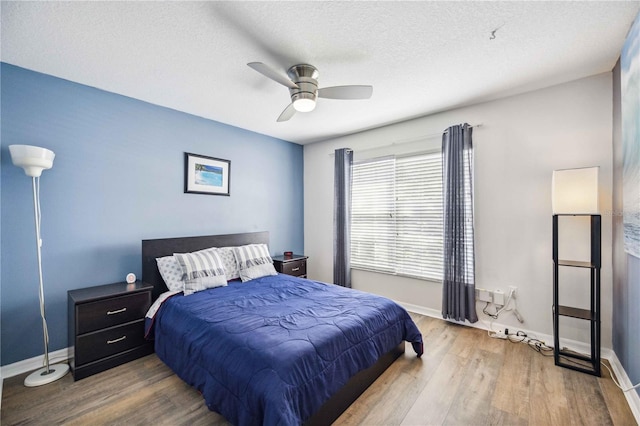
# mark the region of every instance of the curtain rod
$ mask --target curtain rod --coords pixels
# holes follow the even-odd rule
[[[397,141],[392,142],[388,144],[361,149],[357,150],[357,151],[359,152],[379,149],[397,145],[401,145],[416,142],[422,140],[426,140],[442,136],[442,134],[448,132],[448,128],[444,129],[442,133],[434,133],[425,135],[422,135],[406,139],[402,139]],[[469,125],[469,127],[474,128],[478,128],[483,126],[483,122],[475,125]],[[335,155],[335,152],[330,152],[329,155],[331,156]],[[350,151],[356,151],[356,150],[352,150]]]

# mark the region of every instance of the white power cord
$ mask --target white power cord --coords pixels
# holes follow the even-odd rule
[[[609,371],[611,378],[615,385],[619,388],[624,392],[628,392],[629,391],[637,388],[640,387],[640,383],[626,389],[622,388],[622,387],[618,382],[615,377],[611,369],[603,362],[600,363]]]
[[[517,308],[517,302],[516,293],[515,289],[511,288],[508,296],[504,305],[493,314],[486,312],[486,305],[482,312],[491,317],[487,333],[489,337],[503,339],[508,339],[508,334],[494,331],[492,327],[493,325],[493,321],[498,318],[501,313],[512,311],[520,323],[525,322],[522,316],[519,312]],[[513,301],[513,307],[509,308],[511,301]]]
[[[508,335],[505,334],[501,335],[500,333],[493,330],[493,323],[503,311],[504,312],[512,311],[520,323],[524,322],[522,317],[517,308],[517,298],[514,289],[510,289],[509,295],[504,305],[501,309],[497,310],[495,314],[491,316],[491,319],[489,323],[487,333],[489,337],[503,339],[508,339]],[[624,392],[626,392],[640,387],[640,383],[637,384],[625,389],[620,385],[611,369],[603,362],[601,363],[608,371],[612,380],[616,386]],[[531,339],[538,340],[534,335],[526,335],[520,342],[528,344]],[[507,310],[507,308],[512,299],[514,302],[514,307]],[[487,323],[481,319],[482,323]]]
[[[640,387],[640,383],[631,387],[626,389],[622,387],[622,386],[618,381],[613,373],[607,364],[604,363],[604,361],[600,361],[600,364],[609,371],[609,375],[611,376],[611,379],[616,386],[622,390],[622,392],[628,392],[633,389]],[[570,348],[564,347],[565,350],[569,350],[573,352],[578,353],[585,356],[589,356],[588,355],[580,353],[581,352]]]
[[[628,392],[629,391],[640,387],[640,383],[637,384],[625,389],[620,384],[617,380],[613,372],[607,365],[607,364],[602,361],[600,361],[601,365],[605,367],[608,371],[612,380],[616,386],[624,392]],[[584,356],[587,357],[589,356],[587,354],[583,354],[578,351],[574,351],[574,352],[579,353]],[[570,360],[565,357],[568,361],[572,361]],[[566,346],[565,349],[567,349]]]
[[[513,310],[511,309],[507,309],[508,306],[513,297],[513,293],[514,293],[513,289],[511,289],[508,296],[506,301],[504,305],[499,310],[498,309],[494,315],[496,318],[503,312]]]
[[[39,289],[40,315],[42,319],[44,345],[45,349],[45,355],[43,361],[43,365],[49,372],[49,359],[48,355],[49,337],[48,328],[45,315],[45,308],[43,282],[41,255],[42,240],[41,237],[41,218],[40,195],[40,181],[39,177],[33,177],[34,207],[35,205],[35,221],[37,244],[37,255],[39,279]]]
[[[513,312],[517,319],[520,323],[523,323],[524,321],[523,317],[522,317],[517,308],[517,299],[516,295],[515,290],[511,289],[512,297],[513,297],[514,305]]]

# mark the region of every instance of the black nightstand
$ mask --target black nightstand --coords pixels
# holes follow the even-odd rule
[[[295,254],[286,257],[281,255],[272,257],[276,271],[281,273],[299,277],[303,278],[307,278],[307,261],[308,257],[304,255]]]
[[[72,355],[69,362],[74,379],[78,380],[152,353],[154,349],[153,342],[144,340],[144,317],[151,304],[153,286],[138,281],[132,284],[117,283],[68,291],[68,337]]]

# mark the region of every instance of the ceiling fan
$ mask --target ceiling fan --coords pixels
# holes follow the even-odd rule
[[[357,85],[337,86],[322,88],[318,88],[318,71],[314,66],[307,64],[300,64],[290,67],[287,72],[288,78],[279,73],[263,63],[259,62],[251,62],[246,65],[267,77],[289,88],[291,99],[291,104],[287,106],[277,119],[278,122],[287,121],[294,115],[296,111],[303,112],[311,112],[315,107],[316,101],[318,97],[322,98],[348,100],[369,99],[372,95],[373,87],[369,85]]]

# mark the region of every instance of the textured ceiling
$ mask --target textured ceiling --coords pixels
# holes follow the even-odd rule
[[[611,70],[617,60],[627,32],[640,7],[640,2],[335,2],[323,1],[301,2],[1,2],[1,61],[287,140],[304,144],[440,111],[557,84]],[[246,65],[250,61],[261,61],[284,73],[289,66],[307,62],[319,68],[319,87],[367,83],[375,88],[370,100],[346,101],[320,99],[314,112],[296,114],[289,122],[277,123],[276,119],[289,102],[288,89],[260,75]]]

